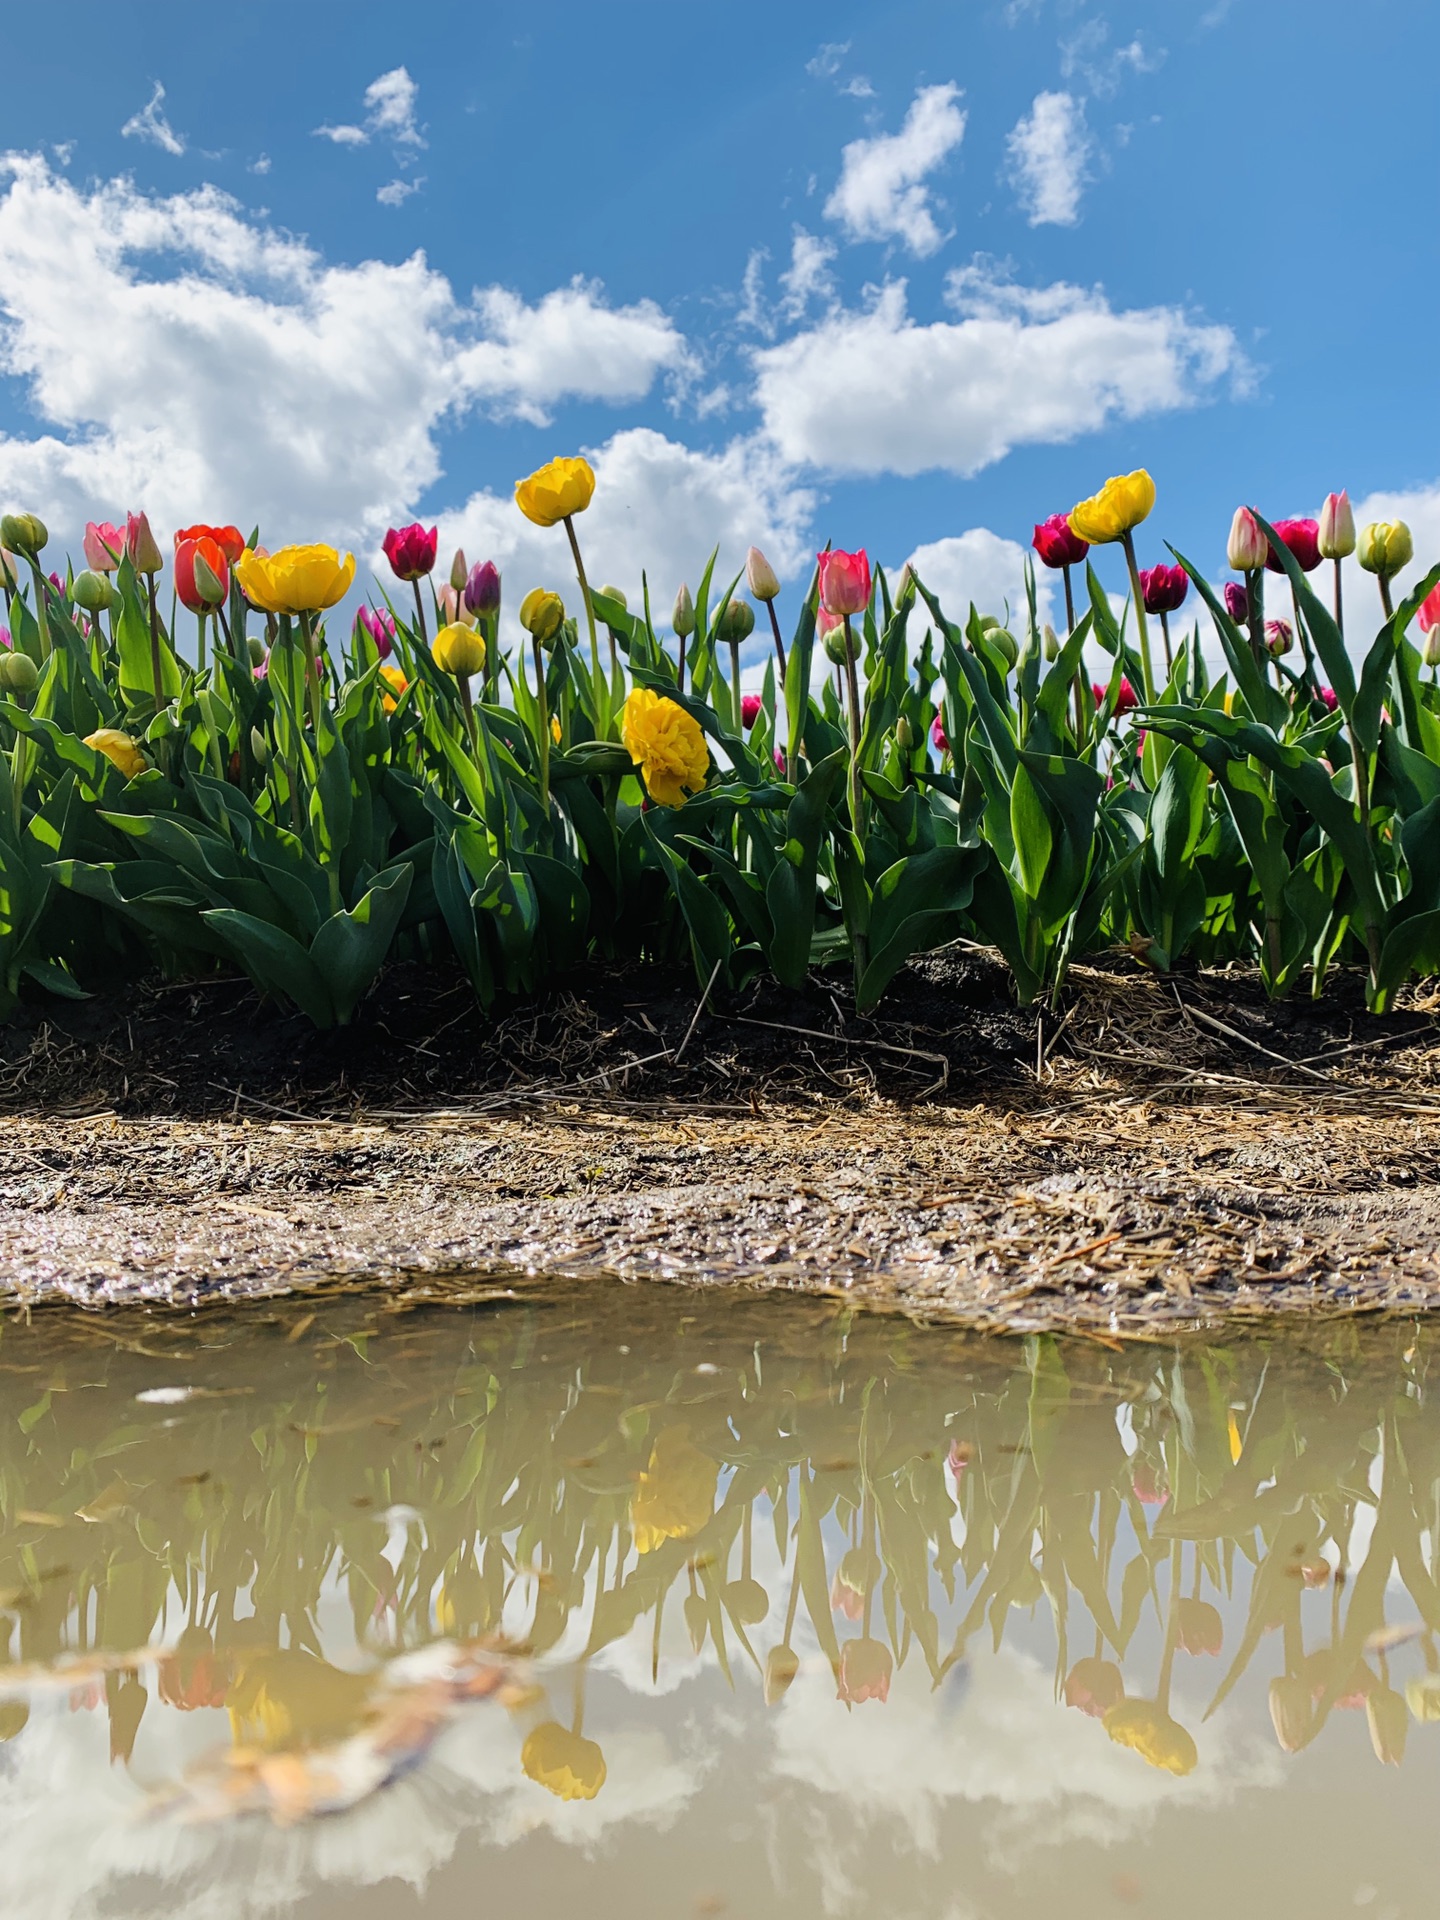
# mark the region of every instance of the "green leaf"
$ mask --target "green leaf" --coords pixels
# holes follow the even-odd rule
[[[848,755],[842,747],[813,766],[798,788],[786,814],[786,839],[766,887],[766,903],[775,932],[768,960],[781,983],[798,989],[808,969],[816,908],[816,887],[820,848],[832,800],[845,780]]]
[[[301,944],[280,929],[249,914],[229,908],[206,910],[200,917],[213,930],[260,989],[294,1003],[322,1030],[336,1025],[335,1005],[323,976]]]
[[[380,875],[353,910],[338,912],[322,925],[311,944],[309,959],[323,981],[339,1025],[348,1025],[357,1005],[372,984],[385,959],[402,916],[414,876],[414,867],[405,862]]]
[[[856,988],[856,1009],[862,1011],[876,1004],[892,977],[912,954],[928,950],[960,936],[965,931],[965,911],[970,905],[975,879],[988,858],[986,850],[979,847],[938,846],[898,861],[882,875],[872,894],[869,923],[870,958]]]

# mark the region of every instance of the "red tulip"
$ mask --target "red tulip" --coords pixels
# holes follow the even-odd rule
[[[867,553],[862,549],[851,553],[831,549],[818,555],[820,599],[822,609],[833,617],[859,614],[868,606],[871,587],[871,571]]]
[[[1417,615],[1418,623],[1422,632],[1429,633],[1440,621],[1440,586],[1436,586],[1420,605]]]
[[[1147,613],[1158,615],[1176,611],[1183,603],[1187,595],[1189,582],[1183,566],[1161,563],[1150,569],[1140,571],[1139,577],[1144,608]]]
[[[1080,562],[1089,551],[1089,544],[1071,531],[1067,514],[1059,513],[1051,516],[1034,527],[1032,545],[1044,565],[1056,570]]]
[[[937,749],[943,754],[950,751],[949,741],[942,723],[942,716],[938,711],[933,718],[931,729],[931,737]]]
[[[233,565],[245,550],[245,538],[234,525],[216,526],[197,524],[175,532],[174,543],[177,549],[185,541],[207,538],[217,545],[228,564]]]
[[[1274,522],[1274,531],[1284,545],[1294,556],[1303,570],[1307,572],[1313,571],[1319,564],[1321,556],[1319,546],[1319,524],[1314,518],[1298,518]],[[1265,565],[1271,571],[1278,573],[1284,570],[1272,542],[1268,549]]]
[[[763,705],[761,697],[755,694],[747,694],[742,697],[742,723],[747,730],[753,727],[760,715]]]
[[[1134,689],[1127,677],[1122,675],[1117,696],[1115,712],[1118,717],[1134,709],[1138,704],[1138,699]],[[1095,683],[1092,690],[1097,708],[1101,706],[1106,698],[1107,689],[1103,684]]]
[[[383,542],[383,550],[397,578],[404,581],[414,581],[430,573],[434,568],[438,546],[438,528],[432,527],[428,532],[417,522],[403,528],[388,530]]]
[[[223,604],[229,593],[229,567],[226,554],[216,540],[203,533],[198,536],[182,539],[176,546],[174,564],[174,581],[177,594],[182,603],[193,612],[204,612]]]

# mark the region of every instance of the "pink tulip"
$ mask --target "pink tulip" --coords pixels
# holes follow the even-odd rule
[[[376,610],[363,606],[357,612],[357,621],[370,638],[381,660],[388,658],[392,652],[395,633],[395,619],[386,609]]]
[[[1338,696],[1332,688],[1327,686],[1319,688],[1319,698],[1329,712],[1334,712],[1338,707]]]
[[[933,718],[931,729],[931,738],[938,751],[944,754],[950,751],[949,742],[942,721],[942,716],[938,711]]]
[[[845,617],[859,614],[868,606],[871,588],[871,571],[867,553],[862,549],[853,553],[831,550],[818,554],[820,605],[831,616]]]
[[[1421,604],[1418,610],[1417,618],[1421,631],[1427,633],[1440,622],[1440,586],[1436,586]]]
[[[763,704],[761,697],[755,694],[747,694],[742,697],[741,705],[743,726],[748,730],[753,727],[762,712]]]
[[[142,510],[140,514],[128,513],[127,518],[124,547],[136,572],[154,575],[163,569],[163,559],[146,514]]]
[[[1126,676],[1121,676],[1115,710],[1117,718],[1136,708],[1138,704],[1138,699],[1133,686]],[[1106,696],[1107,688],[1097,682],[1092,689],[1097,708],[1102,705]]]
[[[96,572],[109,573],[117,569],[126,544],[124,532],[112,523],[88,522],[86,526],[82,543],[88,566]]]

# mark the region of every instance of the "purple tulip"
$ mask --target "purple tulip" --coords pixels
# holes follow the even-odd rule
[[[464,601],[467,610],[474,615],[487,617],[498,615],[501,602],[501,575],[492,561],[475,564],[470,571],[464,587]]]
[[[1250,619],[1248,594],[1245,586],[1231,581],[1224,586],[1224,600],[1227,613],[1237,625],[1245,625]]]
[[[388,610],[377,610],[362,606],[357,612],[357,621],[370,638],[381,660],[388,658],[392,652],[395,633],[395,620]]]

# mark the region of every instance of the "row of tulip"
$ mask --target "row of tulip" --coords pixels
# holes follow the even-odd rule
[[[735,581],[679,591],[667,635],[644,604],[588,582],[576,528],[595,486],[584,460],[556,460],[516,488],[521,512],[566,534],[581,612],[539,587],[519,604],[522,648],[501,644],[499,571],[459,555],[439,583],[437,529],[392,529],[384,553],[409,602],[379,592],[341,639],[326,624],[354,586],[355,559],[323,544],[268,551],[234,527],[190,526],[173,536],[172,597],[196,616],[193,662],[159,604],[165,558],[144,514],[86,528],[83,572],[45,573],[46,528],[29,513],[0,522],[11,625],[0,667],[0,1013],[28,981],[61,994],[158,963],[173,974],[236,966],[323,1025],[348,1022],[389,954],[461,961],[486,1005],[591,959],[693,957],[699,978],[736,988],[762,967],[796,987],[813,965],[849,960],[859,1006],[872,1006],[910,955],[962,937],[1000,949],[1026,1002],[1058,988],[1076,955],[1118,945],[1152,968],[1254,962],[1276,994],[1349,959],[1363,964],[1376,1009],[1410,976],[1440,967],[1440,865],[1427,854],[1440,821],[1440,567],[1397,608],[1389,585],[1413,547],[1400,523],[1357,531],[1343,493],[1310,522],[1237,511],[1228,553],[1241,578],[1216,591],[1183,556],[1140,570],[1133,536],[1156,499],[1148,473],[1126,475],[1035,529],[1036,556],[1065,579],[1064,636],[1039,620],[1034,572],[1012,628],[970,606],[959,624],[908,566],[893,585],[863,552],[823,551],[786,643],[777,576],[755,548]],[[1382,623],[1357,672],[1346,646],[1339,561],[1352,550],[1380,581]],[[1119,618],[1087,559],[1100,542],[1122,548],[1133,590]],[[775,644],[759,692],[741,692],[741,654],[761,605]],[[1193,589],[1208,611],[1221,659],[1169,625]],[[1265,618],[1266,571],[1286,579],[1291,619]],[[1309,575],[1328,556],[1336,565],[1333,605],[1314,593]],[[1099,685],[1083,669],[1096,648],[1111,664]],[[1163,667],[1151,647],[1150,618],[1160,619]]]

